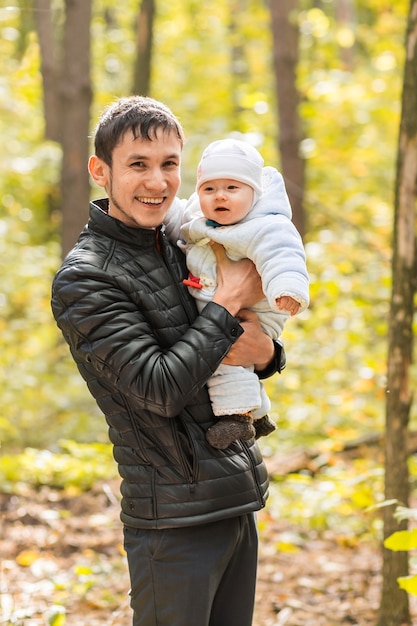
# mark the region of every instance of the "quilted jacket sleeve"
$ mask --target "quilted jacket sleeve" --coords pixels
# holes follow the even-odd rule
[[[95,397],[100,393],[105,404],[106,391],[110,396],[117,389],[133,410],[146,410],[168,417],[176,416],[189,403],[190,399],[206,382],[242,331],[237,321],[221,306],[211,302],[201,315],[196,318],[192,302],[183,286],[175,283],[165,266],[152,271],[141,266],[142,280],[138,283],[135,275],[123,268],[118,274],[86,262],[68,263],[56,274],[53,286],[52,305],[54,316],[70,348],[81,374]],[[100,392],[95,388],[100,384]]]

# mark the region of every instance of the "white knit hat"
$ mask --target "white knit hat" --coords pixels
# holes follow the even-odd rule
[[[196,189],[197,191],[204,182],[218,178],[230,178],[247,184],[254,189],[254,203],[258,200],[262,192],[262,172],[264,164],[264,160],[258,151],[251,145],[245,142],[230,138],[215,141],[208,145],[204,151],[197,170],[197,182]]]

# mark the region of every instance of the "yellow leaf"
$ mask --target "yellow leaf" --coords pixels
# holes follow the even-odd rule
[[[33,563],[39,558],[39,554],[32,550],[25,550],[18,554],[16,558],[16,562],[20,565],[25,567],[29,567]]]
[[[279,541],[276,545],[276,547],[277,551],[289,553],[295,553],[300,551],[300,548],[296,545],[295,544],[283,541]]]
[[[389,549],[395,551],[407,551],[412,550],[417,548],[417,528],[410,530],[398,531],[389,536],[384,542],[384,546]]]
[[[414,595],[417,596],[417,575],[411,575],[413,576],[399,577],[397,580],[401,589],[405,590],[405,591]]]

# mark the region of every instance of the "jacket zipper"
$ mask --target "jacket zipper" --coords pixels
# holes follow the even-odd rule
[[[241,443],[251,464],[251,468],[256,488],[258,494],[258,498],[262,508],[265,507],[265,499],[262,492],[261,487],[258,480],[256,472],[256,467],[255,462],[249,448],[249,445],[242,439]]]
[[[195,491],[196,478],[196,474],[194,470],[193,464],[190,464],[184,453],[178,437],[178,433],[175,427],[173,422],[171,422],[171,429],[181,461],[181,465],[185,476],[188,482],[191,492]],[[177,420],[178,419],[182,422],[193,452],[193,460],[195,465],[196,456],[194,452],[194,447],[192,439],[189,435],[187,428],[183,421],[178,416]]]
[[[184,292],[182,288],[180,288],[179,283],[181,283],[181,278],[175,274],[175,273],[172,269],[172,265],[173,264],[169,263],[170,259],[167,253],[168,246],[166,236],[163,231],[159,231],[159,244],[158,249],[166,267],[168,270],[176,286],[178,294],[182,304],[189,323],[192,324],[195,318],[195,312],[191,309],[189,300],[184,297]],[[176,264],[178,259],[175,259]],[[170,260],[174,260],[173,258]]]

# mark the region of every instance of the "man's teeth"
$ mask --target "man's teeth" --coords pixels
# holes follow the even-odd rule
[[[153,205],[160,204],[163,200],[163,198],[139,198],[139,199],[142,203],[151,204],[155,204]]]

